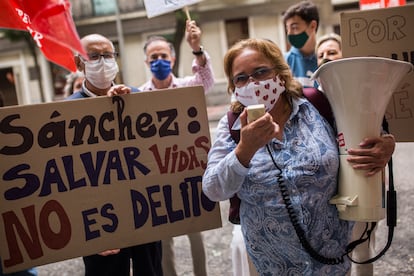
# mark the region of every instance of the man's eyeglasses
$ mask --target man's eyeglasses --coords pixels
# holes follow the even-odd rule
[[[105,62],[115,62],[116,57],[117,59],[118,53],[116,52],[106,52],[102,54],[98,53],[87,53],[87,54],[89,58],[88,62],[93,63],[98,63],[101,59],[103,57]]]
[[[245,86],[248,82],[250,78],[255,79],[253,80],[259,81],[266,80],[272,77],[273,72],[275,68],[268,68],[264,67],[256,70],[251,74],[250,75],[244,74],[236,75],[232,80],[234,85],[239,88]]]

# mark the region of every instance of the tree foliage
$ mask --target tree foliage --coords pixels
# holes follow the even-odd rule
[[[181,9],[176,11],[175,10],[176,23],[175,28],[175,32],[174,37],[172,43],[174,47],[176,54],[176,60],[173,68],[173,72],[175,76],[178,76],[178,72],[180,56],[181,48],[181,44],[185,38],[185,33],[187,16],[185,12]],[[191,14],[192,20],[196,20],[197,16],[198,15]]]

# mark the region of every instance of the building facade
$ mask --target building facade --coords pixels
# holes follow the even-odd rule
[[[283,12],[295,1],[287,0],[205,0],[188,7],[192,17],[202,29],[202,44],[211,57],[216,80],[215,88],[207,97],[207,104],[212,105],[229,101],[226,91],[226,82],[222,63],[224,54],[231,45],[240,38],[255,37],[268,38],[280,45],[283,51],[287,49],[285,34],[282,18]],[[171,37],[175,34],[176,16],[174,12],[147,19],[144,0],[71,0],[73,17],[80,37],[93,33],[99,33],[111,39],[114,43],[120,55],[119,62],[121,70],[119,80],[131,86],[138,86],[146,81],[151,75],[144,62],[143,46],[148,36],[155,34]],[[12,70],[15,82],[15,98],[8,96],[9,104],[30,104],[54,101],[62,98],[62,91],[67,71],[58,66],[47,61],[38,50],[37,55],[41,70],[35,70],[34,61],[24,42],[12,43],[6,38],[0,36],[0,76]],[[340,12],[359,8],[358,1],[352,0],[314,0],[320,11],[320,26],[318,30],[318,35],[339,30]],[[193,56],[187,42],[181,43],[178,75],[183,76],[191,74],[191,63]]]

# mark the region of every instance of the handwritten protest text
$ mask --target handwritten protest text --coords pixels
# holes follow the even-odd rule
[[[386,18],[384,20],[376,19],[369,21],[365,18],[353,18],[349,20],[349,44],[352,48],[359,45],[358,36],[360,35],[365,38],[366,37],[373,43],[379,43],[385,40],[389,41],[402,39],[408,35],[404,33],[403,28],[406,24],[406,19],[402,16],[398,15],[394,15]]]
[[[135,121],[128,115],[124,115],[124,100],[120,97],[114,97],[113,100],[117,103],[116,116],[113,111],[101,114],[99,118],[91,115],[86,115],[79,120],[74,118],[68,122],[64,120],[60,121],[55,121],[44,124],[39,130],[37,134],[37,143],[39,147],[45,149],[55,147],[68,147],[68,138],[71,137],[71,145],[74,146],[86,144],[91,145],[111,141],[124,141],[137,139],[137,136],[143,138],[151,138],[158,135],[159,137],[176,136],[180,135],[177,120],[177,109],[169,109],[155,112],[155,119],[151,114],[144,112],[137,115]],[[0,150],[0,154],[9,155],[20,155],[25,153],[32,149],[35,139],[35,133],[28,127],[21,125],[14,125],[20,118],[20,114],[11,114],[2,119],[0,123],[0,133],[18,135],[14,141],[21,141],[20,145],[9,145],[3,146]],[[55,120],[62,115],[55,110],[51,115],[51,119]],[[89,129],[89,134],[85,142],[84,138],[87,133]],[[115,136],[115,127],[118,131],[118,137]],[[69,129],[73,129],[72,135],[70,135]],[[117,126],[113,126],[116,122]]]

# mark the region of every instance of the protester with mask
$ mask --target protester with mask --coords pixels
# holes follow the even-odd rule
[[[355,150],[350,148],[350,154],[363,156],[361,150],[365,150],[364,154],[371,155],[376,152],[380,154],[376,159],[379,162],[377,166],[379,168],[384,168],[393,153],[395,146],[395,140],[392,134],[388,134],[384,133],[381,137],[374,137],[370,139],[366,139],[361,143],[361,149]],[[330,33],[323,36],[319,39],[316,45],[316,50],[318,65],[319,66],[327,62],[343,58],[342,54],[341,37],[334,33]],[[352,254],[353,259],[357,261],[365,261],[375,256],[375,230],[378,228],[374,228],[374,230],[371,234],[370,239],[356,247],[353,251]],[[358,264],[352,263],[352,275],[359,276],[366,276],[373,275],[373,263],[365,264]],[[359,239],[367,226],[365,222],[356,222],[353,230],[352,241]],[[351,156],[351,158],[355,158],[355,156]],[[355,165],[354,168],[358,169]]]
[[[227,113],[218,123],[215,142],[209,152],[207,168],[203,177],[203,192],[213,201],[227,200],[236,193],[241,200],[240,209],[240,223],[248,253],[260,275],[346,275],[351,267],[349,259],[344,256],[350,239],[353,222],[339,219],[336,207],[328,202],[336,194],[339,162],[338,147],[334,130],[309,101],[302,97],[302,87],[292,76],[280,50],[274,42],[264,39],[247,39],[236,43],[226,54],[224,60],[224,70],[228,79],[228,90],[236,100],[231,106],[231,112],[239,114],[230,131]],[[267,113],[249,124],[245,107],[254,104],[264,104]],[[376,170],[375,157],[361,153],[366,149],[352,149],[355,153],[359,151],[362,159],[358,161],[360,166],[367,170],[367,175]],[[238,143],[232,138],[235,131],[239,131],[240,139]]]
[[[152,78],[139,88],[144,91],[183,87],[187,86],[202,85],[205,93],[208,93],[214,85],[214,78],[210,60],[208,53],[201,47],[201,31],[194,20],[186,20],[186,40],[190,47],[195,58],[192,65],[193,76],[188,76],[181,78],[174,76],[172,72],[176,57],[173,45],[163,37],[159,36],[153,36],[148,39],[144,46],[145,62],[152,72]],[[206,260],[204,247],[201,232],[187,234],[190,242],[193,262],[193,271],[195,276],[206,276]],[[177,276],[175,266],[174,253],[173,249],[174,245],[173,237],[162,241],[163,247],[163,270],[165,276]]]
[[[224,58],[224,70],[228,79],[228,91],[235,96],[236,101],[231,106],[232,112],[240,113],[231,130],[240,130],[240,140],[237,144],[232,138],[229,128],[227,114],[218,123],[215,142],[209,152],[207,168],[202,179],[203,191],[212,201],[220,201],[228,199],[237,193],[241,200],[240,211],[241,226],[248,253],[260,275],[346,275],[350,268],[350,263],[347,258],[335,265],[324,264],[310,255],[303,245],[307,241],[317,254],[331,258],[340,258],[345,254],[353,223],[339,219],[335,205],[329,204],[329,199],[336,194],[339,160],[336,138],[332,128],[311,103],[302,97],[302,86],[294,79],[279,47],[271,41],[264,39],[247,39],[239,42],[229,49]],[[245,107],[252,104],[264,104],[267,113],[249,124]],[[300,240],[296,231],[300,234]]]
[[[193,61],[192,68],[194,75],[181,78],[174,76],[172,72],[176,57],[174,46],[163,37],[159,36],[153,36],[148,39],[144,46],[145,62],[152,72],[152,78],[139,88],[143,91],[161,89],[181,87],[199,85],[203,85],[205,93],[208,93],[214,85],[214,78],[209,55],[204,49],[201,44],[201,31],[195,21],[187,20],[186,25],[186,39],[190,47],[195,58]]]
[[[75,62],[79,71],[84,75],[85,79],[80,90],[76,91],[66,99],[84,98],[87,97],[106,96],[110,90],[122,90],[130,92],[131,88],[124,85],[115,85],[114,81],[119,71],[118,65],[116,60],[117,54],[114,49],[112,42],[98,34],[92,34],[84,37],[81,41],[88,52],[88,60],[79,55],[75,55]]]
[[[66,99],[73,99],[122,94],[138,91],[136,88],[132,88],[124,85],[115,85],[114,80],[118,72],[118,67],[116,59],[117,55],[112,42],[105,37],[98,34],[92,34],[82,38],[81,42],[88,55],[89,60],[77,55],[75,57],[75,62],[79,71],[84,73],[85,79],[81,89]],[[147,244],[139,245],[121,249],[111,249],[100,253],[100,254],[83,257],[86,276],[129,276],[130,272],[131,260],[132,262],[132,270],[134,276],[148,275],[163,276],[161,263],[162,253],[161,242],[153,242]]]
[[[288,40],[291,46],[289,50],[285,55],[285,58],[292,71],[293,76],[305,87],[317,87],[317,82],[311,79],[312,74],[317,70],[317,61],[315,53],[316,35],[319,25],[319,13],[316,5],[310,1],[303,1],[288,8],[283,17],[283,21],[285,26]]]

